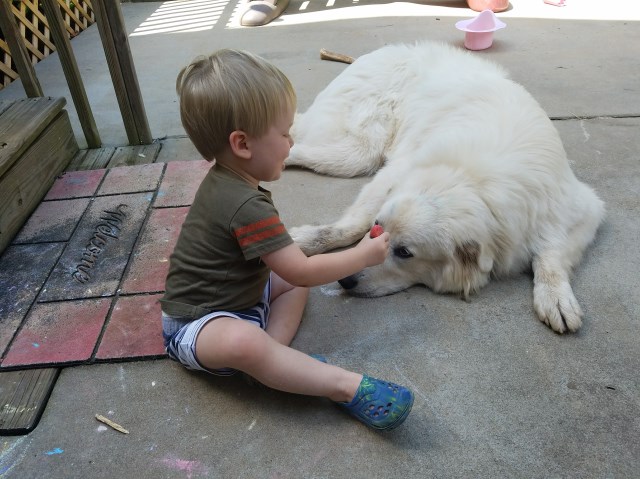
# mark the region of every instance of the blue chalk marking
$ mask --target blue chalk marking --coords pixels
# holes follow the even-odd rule
[[[65,451],[60,448],[56,448],[50,451],[48,451],[44,454],[49,455],[54,455],[61,454]]]

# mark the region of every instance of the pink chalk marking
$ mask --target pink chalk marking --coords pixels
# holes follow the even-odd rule
[[[187,478],[191,478],[193,473],[205,474],[204,466],[198,461],[185,460],[176,458],[163,458],[161,461],[163,464],[170,468],[184,472],[187,474]]]

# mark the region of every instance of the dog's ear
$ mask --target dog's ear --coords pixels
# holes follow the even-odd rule
[[[493,264],[493,258],[484,253],[480,243],[474,240],[470,240],[456,246],[455,253],[461,267],[460,271],[462,275],[462,284],[464,285],[463,294],[464,299],[468,300],[470,292],[475,291],[481,282],[481,277],[491,272]]]
[[[486,248],[482,248],[480,244],[474,240],[464,242],[460,245],[456,246],[456,254],[461,264],[465,267],[477,267],[483,273],[488,273],[492,270],[493,264],[493,258],[487,253]]]

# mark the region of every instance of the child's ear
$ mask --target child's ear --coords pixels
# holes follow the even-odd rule
[[[240,130],[234,130],[229,136],[229,140],[230,146],[232,151],[235,156],[247,159],[251,159],[251,152],[248,145],[248,137],[246,133]]]

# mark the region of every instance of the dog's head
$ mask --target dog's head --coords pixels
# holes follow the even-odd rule
[[[373,297],[391,294],[415,285],[424,285],[436,292],[451,293],[461,293],[466,297],[487,283],[494,264],[494,242],[492,238],[492,225],[495,220],[486,204],[469,187],[461,186],[452,190],[414,194],[403,193],[390,197],[378,213],[377,220],[390,235],[390,252],[384,264],[369,268],[340,282],[354,296]]]

